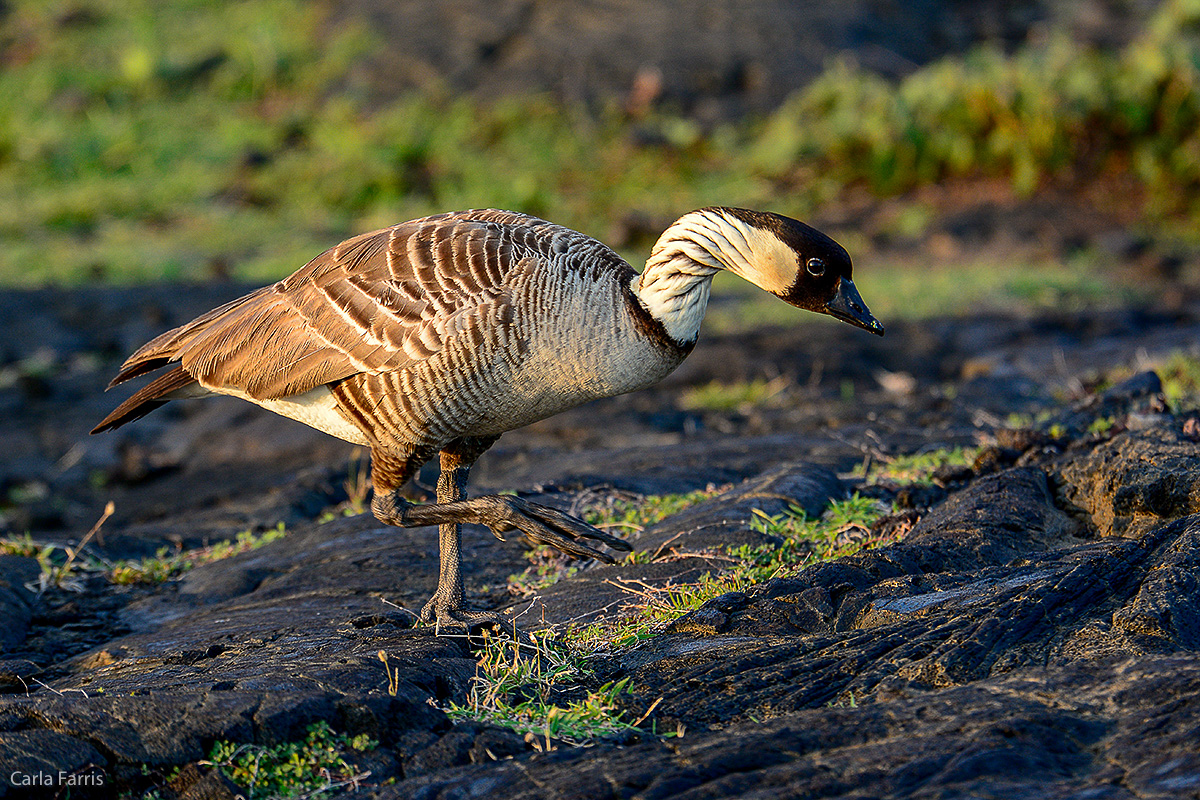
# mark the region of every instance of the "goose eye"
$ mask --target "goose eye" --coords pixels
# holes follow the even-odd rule
[[[822,259],[814,257],[807,260],[806,267],[808,272],[813,276],[818,277],[824,274],[825,268],[825,263]]]

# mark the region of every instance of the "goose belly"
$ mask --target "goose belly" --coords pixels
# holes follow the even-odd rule
[[[359,428],[348,420],[338,409],[336,398],[327,386],[319,386],[305,393],[278,399],[256,399],[241,391],[227,388],[209,389],[214,393],[231,395],[254,403],[277,414],[300,422],[325,433],[355,444],[370,446],[370,442]]]
[[[506,320],[486,319],[483,332],[462,330],[446,340],[438,354],[396,370],[354,376],[336,384],[330,398],[317,392],[276,401],[254,402],[352,442],[363,429],[382,445],[402,447],[442,447],[460,437],[492,437],[540,420],[589,401],[637,390],[657,382],[681,363],[683,351],[667,348],[640,332],[617,282],[608,286],[593,284],[590,291],[564,292],[565,281],[557,281],[539,293],[534,286],[512,293],[511,313]]]
[[[304,394],[281,399],[260,400],[252,401],[273,412],[298,421],[343,440],[356,444],[367,446],[371,444],[362,431],[338,411],[336,401],[330,390],[325,386],[320,386]]]

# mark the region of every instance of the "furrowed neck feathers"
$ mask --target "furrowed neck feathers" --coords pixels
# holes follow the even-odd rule
[[[727,269],[756,284],[755,245],[766,234],[722,209],[708,208],[689,213],[672,224],[657,241],[642,273],[633,279],[631,289],[649,313],[662,324],[669,336],[678,344],[688,346],[695,342],[709,300],[712,276],[722,269]]]

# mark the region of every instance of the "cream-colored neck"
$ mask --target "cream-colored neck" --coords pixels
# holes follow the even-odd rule
[[[712,276],[722,269],[727,269],[756,284],[763,285],[756,262],[765,233],[732,216],[715,209],[705,209],[684,215],[666,230],[655,245],[642,274],[634,279],[631,288],[651,314],[662,323],[668,334],[680,344],[696,340],[709,299]]]

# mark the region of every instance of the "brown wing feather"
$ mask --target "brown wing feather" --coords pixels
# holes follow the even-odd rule
[[[234,312],[241,306],[253,300],[272,287],[265,287],[205,313],[189,323],[164,333],[142,346],[124,362],[119,372],[108,385],[110,389],[119,384],[164,366],[175,358],[180,342],[226,314]]]
[[[376,373],[397,368],[437,352],[457,317],[484,303],[504,303],[504,284],[511,270],[528,255],[550,257],[557,238],[595,243],[587,237],[536,218],[511,212],[487,210],[444,214],[357,236],[320,255],[288,278],[235,300],[149,342],[128,359],[112,384],[143,374],[173,361],[180,361],[185,372],[207,388],[239,390],[256,399],[284,398],[360,373]],[[161,403],[148,395],[143,401]]]

